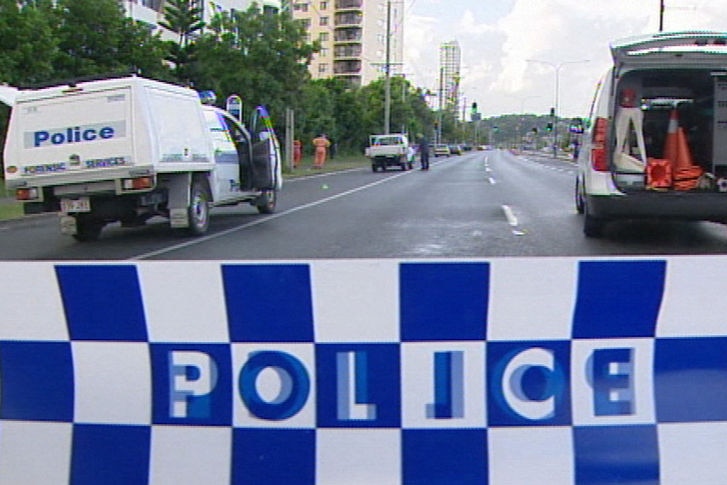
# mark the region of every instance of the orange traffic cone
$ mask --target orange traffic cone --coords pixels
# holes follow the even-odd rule
[[[676,109],[672,109],[670,116],[666,139],[663,151],[663,159],[667,159],[674,163],[677,153],[677,134],[679,127],[678,113]]]
[[[694,164],[684,130],[679,125],[678,111],[674,108],[671,112],[664,149],[663,158],[669,160],[672,166],[672,179],[674,189],[684,191],[693,189],[697,187],[699,178],[703,172],[701,167]]]
[[[703,173],[703,169],[699,166],[694,164],[690,149],[683,128],[679,127],[677,131],[677,147],[676,158],[673,162],[673,181],[675,190],[691,190],[697,187],[699,179]]]

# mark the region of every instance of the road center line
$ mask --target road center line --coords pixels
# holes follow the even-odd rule
[[[510,226],[515,227],[519,224],[518,223],[517,219],[512,210],[510,206],[506,205],[502,205],[502,208],[509,224]]]
[[[513,235],[520,236],[525,235],[524,231],[518,228],[518,221],[511,207],[507,205],[501,205],[502,208],[508,222],[511,227],[511,231]]]

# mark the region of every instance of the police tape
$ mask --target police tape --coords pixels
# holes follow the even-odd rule
[[[13,483],[479,483],[509,484],[556,483],[722,483],[727,473],[727,378],[726,257],[676,257],[656,259],[585,260],[562,258],[425,261],[376,260],[277,262],[2,263],[0,274],[0,482]]]

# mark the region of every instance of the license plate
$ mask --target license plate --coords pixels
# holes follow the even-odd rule
[[[75,199],[61,199],[61,211],[65,213],[82,212],[90,212],[91,208],[90,203],[90,199],[87,197],[82,197]]]

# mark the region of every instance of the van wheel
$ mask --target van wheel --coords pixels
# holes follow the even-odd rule
[[[578,214],[584,214],[585,210],[585,203],[583,195],[581,188],[580,180],[576,177],[575,190],[575,204],[576,210]]]
[[[275,190],[269,190],[264,192],[259,198],[256,204],[257,209],[259,213],[264,214],[270,214],[274,213],[276,209],[277,195]]]
[[[596,218],[590,215],[585,210],[584,215],[584,225],[583,230],[586,237],[597,238],[602,236],[604,231],[605,221],[602,219]]]
[[[76,215],[76,232],[73,236],[78,242],[85,242],[94,241],[98,239],[104,226],[104,222],[97,221]]]
[[[205,183],[199,179],[195,179],[192,183],[190,194],[190,204],[188,208],[189,224],[189,232],[193,235],[198,236],[206,233],[209,225],[210,206],[209,205],[209,192]]]

